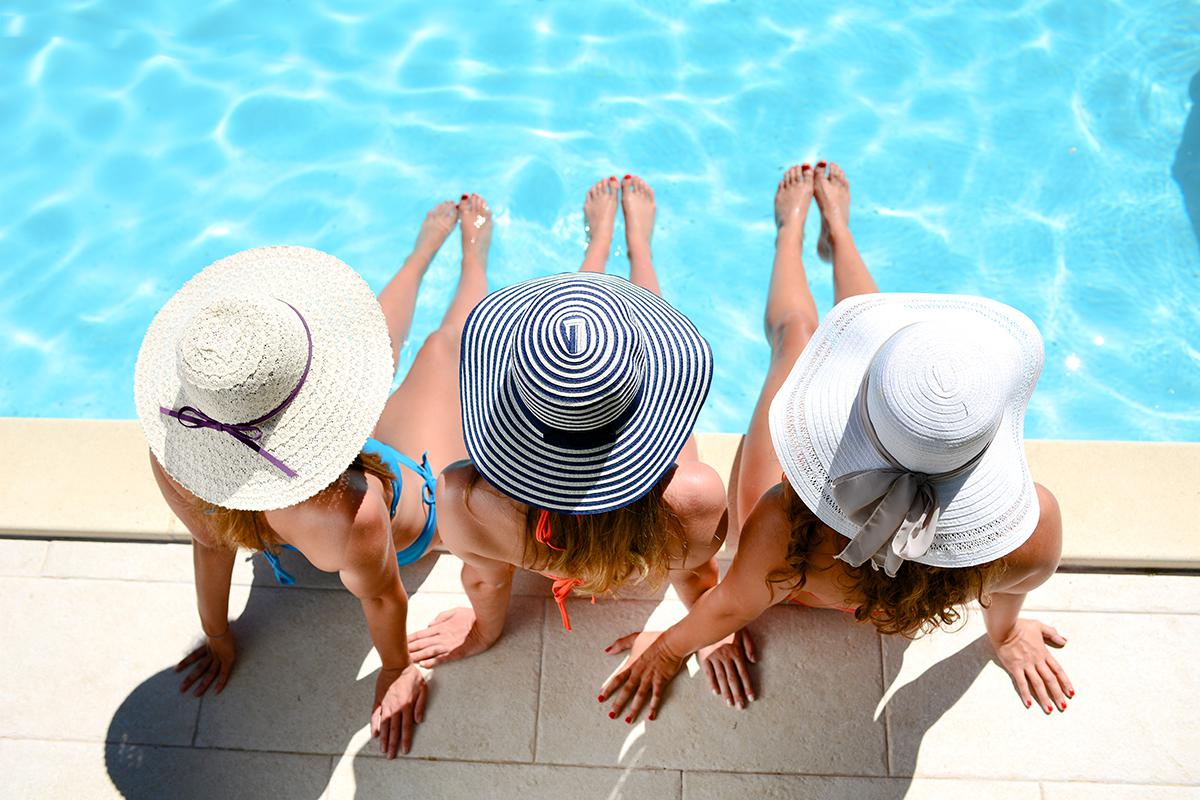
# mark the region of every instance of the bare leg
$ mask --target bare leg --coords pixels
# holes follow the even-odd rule
[[[622,182],[621,204],[625,220],[627,254],[630,261],[630,281],[661,297],[661,290],[652,260],[651,240],[656,211],[654,193],[650,186],[639,176],[626,175]],[[699,461],[698,447],[694,435],[689,436],[676,461]]]
[[[661,290],[652,261],[651,240],[656,211],[654,193],[650,186],[640,177],[627,175],[622,182],[621,202],[625,220],[627,252],[630,261],[632,282],[661,296]]]
[[[790,167],[780,181],[775,198],[775,215],[778,229],[775,254],[764,321],[766,336],[771,348],[771,359],[760,396],[758,400],[730,482],[731,537],[735,539],[747,517],[764,492],[780,481],[782,469],[772,445],[769,427],[769,411],[772,400],[818,324],[816,305],[808,285],[802,261],[802,245],[804,224],[813,194],[813,172],[807,165]]]
[[[584,209],[585,224],[588,235],[588,245],[580,271],[585,272],[604,272],[606,263],[611,251],[615,216],[619,200],[619,185],[615,176],[599,181],[590,188],[585,198]]]
[[[436,253],[458,221],[458,207],[451,201],[443,201],[429,211],[421,227],[413,250],[397,273],[378,295],[379,302],[383,308],[392,343],[394,370],[411,326],[419,286],[425,272]]]
[[[459,203],[463,244],[462,271],[455,295],[439,327],[428,336],[402,383],[389,399],[376,428],[376,438],[419,460],[422,453],[428,450],[431,468],[438,473],[447,465],[466,456],[461,424],[461,404],[459,390],[459,359],[462,328],[470,311],[487,294],[486,265],[492,229],[492,214],[482,197],[471,195]],[[417,487],[416,480],[405,480],[404,497]]]
[[[827,177],[823,168],[823,163],[819,163],[814,185],[814,195],[822,216],[822,229],[819,251],[823,242],[828,255],[823,257],[833,262],[835,293],[835,304],[854,295],[878,292],[878,288],[858,252],[848,226],[850,203],[850,189],[844,171],[835,163],[830,163]]]

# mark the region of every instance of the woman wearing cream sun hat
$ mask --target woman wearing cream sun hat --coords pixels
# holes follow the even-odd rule
[[[228,618],[229,584],[238,546],[262,552],[282,584],[294,582],[281,561],[281,549],[299,551],[323,571],[337,571],[346,587],[360,599],[382,665],[376,683],[370,726],[388,757],[409,750],[415,724],[423,720],[426,692],[424,677],[409,658],[406,643],[407,598],[397,567],[420,558],[436,541],[435,471],[464,455],[458,407],[457,347],[467,312],[486,292],[485,269],[492,217],[482,198],[473,195],[437,205],[426,217],[412,255],[377,298],[353,270],[331,255],[303,247],[264,247],[237,253],[208,266],[178,291],[156,315],[142,343],[135,374],[135,402],[162,495],[192,535],[198,603],[205,641],[176,667],[191,670],[180,687],[201,696],[212,684],[220,694],[233,668],[236,652]],[[408,332],[422,275],[462,215],[463,265],[458,289],[440,327],[428,337],[399,388],[388,398],[398,354]]]
[[[726,578],[681,621],[655,640],[637,662],[613,679],[628,695],[650,686],[657,697],[687,654],[742,627],[781,601],[845,611],[889,634],[911,635],[958,620],[963,603],[982,600],[989,637],[1025,706],[1064,710],[1074,689],[1045,644],[1061,647],[1067,641],[1048,625],[1018,617],[1025,594],[1054,574],[1061,547],[1061,522],[1054,496],[1032,481],[1023,448],[1023,415],[1042,367],[1042,339],[1029,319],[1013,308],[979,297],[920,294],[879,294],[848,229],[849,185],[839,166],[821,164],[789,169],[776,193],[777,245],[766,323],[773,356],[758,406],[731,476],[731,516],[742,531],[737,553]],[[832,257],[837,305],[819,326],[800,256],[804,219],[815,192],[823,223],[818,252]],[[732,682],[734,695],[752,691],[743,675]]]

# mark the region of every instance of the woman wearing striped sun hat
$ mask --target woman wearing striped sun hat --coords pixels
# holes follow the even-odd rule
[[[515,567],[552,576],[564,626],[571,629],[564,600],[573,591],[595,597],[638,577],[653,582],[668,578],[688,606],[717,581],[714,555],[725,537],[726,496],[719,474],[699,461],[691,432],[712,380],[711,349],[689,320],[661,298],[649,252],[654,210],[653,191],[640,179],[628,175],[619,187],[615,178],[595,184],[584,206],[591,241],[581,271],[527,281],[490,295],[471,313],[463,333],[461,376],[464,437],[470,460],[448,467],[438,483],[443,542],[464,561],[462,580],[473,607],[450,610],[409,639],[411,656],[425,667],[474,654],[489,648],[501,636]],[[632,282],[603,274],[619,197],[624,212]],[[714,649],[708,669],[744,667],[750,645],[740,634]]]
[[[1029,319],[1013,308],[976,296],[879,293],[848,231],[849,185],[837,164],[791,167],[778,187],[775,204],[778,233],[765,322],[773,353],[760,398],[731,476],[731,519],[741,535],[735,558],[724,580],[695,604],[686,618],[662,634],[631,635],[619,641],[633,646],[635,658],[601,688],[618,714],[630,703],[630,719],[648,702],[652,719],[665,689],[689,654],[742,628],[771,606],[784,602],[848,612],[884,633],[909,636],[959,620],[964,603],[981,601],[989,639],[1026,707],[1065,710],[1074,692],[1064,670],[1046,649],[1067,643],[1053,627],[1018,616],[1026,593],[1045,582],[1058,566],[1062,522],[1053,494],[1032,481],[1022,448],[1024,412],[1042,367],[1042,339]],[[833,262],[836,307],[819,326],[800,256],[805,217],[814,193],[823,216],[817,254]],[[729,697],[741,706],[755,695],[742,675],[728,685]]]

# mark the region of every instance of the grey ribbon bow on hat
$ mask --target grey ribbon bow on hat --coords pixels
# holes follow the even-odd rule
[[[977,465],[986,451],[986,447],[965,464],[949,472],[929,474],[909,470],[897,461],[880,442],[869,416],[866,399],[867,386],[865,378],[857,399],[858,413],[868,440],[890,467],[852,472],[831,480],[831,494],[848,518],[861,526],[857,534],[837,557],[857,568],[870,560],[874,569],[882,565],[888,577],[894,577],[903,561],[918,558],[926,553],[933,541],[940,513],[936,484],[932,482],[958,476]]]

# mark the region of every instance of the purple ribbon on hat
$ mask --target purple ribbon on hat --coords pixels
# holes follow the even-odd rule
[[[259,417],[243,423],[222,423],[212,418],[197,408],[190,406],[183,406],[176,410],[160,406],[160,413],[177,419],[182,426],[189,428],[207,428],[228,434],[259,454],[263,458],[276,467],[288,477],[296,477],[297,473],[259,444],[263,432],[258,425],[278,415],[293,402],[306,380],[312,363],[313,348],[311,332],[303,315],[292,304],[280,300],[294,311],[301,322],[306,334],[308,351],[305,367],[296,385],[289,395],[276,407]]]

